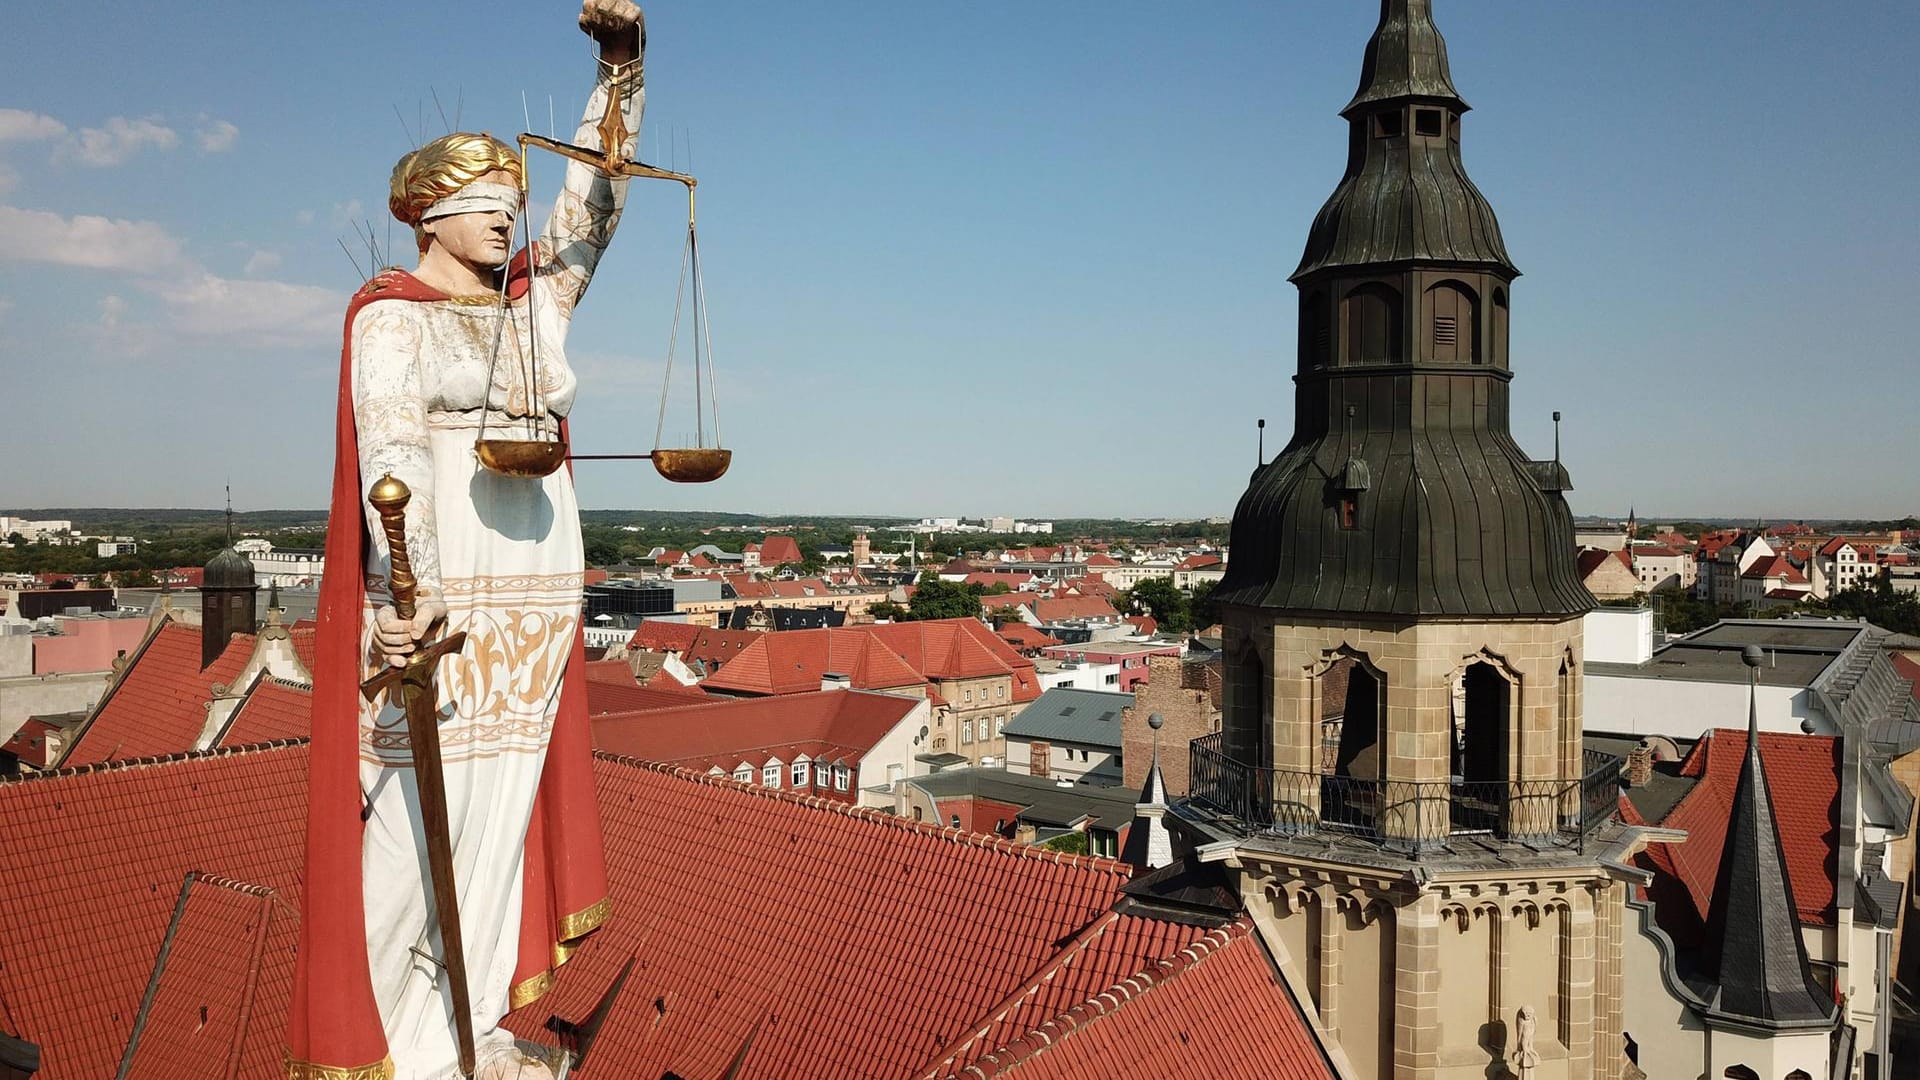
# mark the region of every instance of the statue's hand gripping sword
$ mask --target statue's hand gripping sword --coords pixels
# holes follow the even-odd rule
[[[462,1076],[472,1077],[475,1069],[475,1045],[456,889],[438,728],[439,712],[433,673],[438,662],[462,648],[466,635],[461,631],[416,649],[404,667],[384,665],[360,687],[368,702],[389,691],[405,713],[428,857],[431,888],[441,934],[442,956],[438,962],[448,977]],[[369,490],[369,500],[380,517],[390,554],[389,586],[396,614],[405,621],[415,616],[416,581],[412,573],[404,533],[404,509],[411,496],[406,484],[387,474]]]

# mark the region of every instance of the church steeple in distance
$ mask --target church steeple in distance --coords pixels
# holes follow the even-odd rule
[[[1595,605],[1576,572],[1565,470],[1551,460],[1529,460],[1509,434],[1508,296],[1518,271],[1509,259],[1493,209],[1466,173],[1461,152],[1461,119],[1469,107],[1454,86],[1428,0],[1382,0],[1380,21],[1367,47],[1358,89],[1341,113],[1350,126],[1346,172],[1312,224],[1294,281],[1300,293],[1294,434],[1282,453],[1256,473],[1235,514],[1232,561],[1219,595],[1223,602],[1290,611],[1408,616],[1571,617]]]

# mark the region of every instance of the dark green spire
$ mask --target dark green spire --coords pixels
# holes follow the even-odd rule
[[[1465,112],[1471,107],[1460,97],[1450,78],[1445,42],[1433,22],[1430,0],[1382,0],[1380,22],[1366,48],[1359,88],[1341,114],[1350,117],[1365,106],[1391,100],[1417,98],[1449,104],[1455,112]]]

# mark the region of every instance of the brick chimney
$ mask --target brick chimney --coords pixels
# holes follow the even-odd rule
[[[1627,753],[1626,761],[1626,779],[1629,785],[1636,788],[1645,786],[1652,779],[1655,756],[1653,748],[1648,742],[1643,741]]]

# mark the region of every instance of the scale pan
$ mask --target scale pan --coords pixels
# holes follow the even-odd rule
[[[655,449],[650,457],[660,476],[675,483],[707,483],[721,478],[727,471],[731,462],[731,450],[716,448],[683,448],[679,449]]]
[[[500,475],[523,478],[539,478],[552,474],[567,460],[569,447],[566,442],[539,440],[480,439],[474,445],[476,455],[481,465],[489,471]]]

